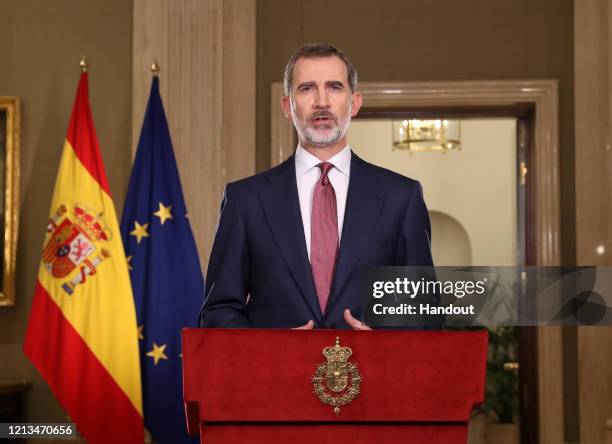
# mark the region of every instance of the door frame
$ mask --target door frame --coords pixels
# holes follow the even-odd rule
[[[533,109],[533,137],[527,170],[530,203],[529,232],[530,265],[553,266],[561,264],[560,225],[560,177],[558,131],[558,80],[554,79],[518,80],[442,81],[408,82],[361,82],[359,90],[363,96],[364,109],[372,110],[391,111],[395,109],[419,108],[427,110],[457,108],[464,109],[521,107],[526,106]],[[537,353],[537,376],[538,432],[540,442],[563,442],[564,410],[563,406],[562,341],[561,327],[538,327],[535,332]],[[271,85],[271,166],[277,165],[292,154],[295,148],[294,132],[291,121],[284,116],[281,107],[283,92],[282,83],[274,81]]]

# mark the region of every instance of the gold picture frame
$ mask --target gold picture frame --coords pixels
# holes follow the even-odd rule
[[[0,189],[4,191],[0,193],[0,220],[2,239],[0,246],[1,261],[2,265],[0,279],[0,306],[15,306],[15,271],[19,213],[18,195],[19,181],[19,146],[20,124],[20,102],[18,97],[0,97]]]

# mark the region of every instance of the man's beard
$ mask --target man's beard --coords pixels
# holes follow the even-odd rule
[[[295,102],[291,99],[292,115],[292,119],[300,140],[307,144],[319,147],[326,147],[334,144],[346,136],[350,124],[351,118],[352,105],[349,100],[347,114],[345,119],[338,121],[337,117],[332,113],[325,110],[317,111],[307,116],[302,121],[298,116],[296,110]],[[316,129],[308,124],[317,117],[325,117],[329,119],[329,123],[335,126],[331,131],[327,128]]]

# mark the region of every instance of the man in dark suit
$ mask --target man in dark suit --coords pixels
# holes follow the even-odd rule
[[[286,116],[292,119],[298,134],[299,144],[294,155],[280,165],[262,173],[227,185],[221,207],[221,213],[207,273],[205,301],[200,314],[200,325],[205,327],[332,328],[368,329],[359,320],[361,314],[360,275],[369,266],[432,265],[429,217],[418,182],[364,161],[352,153],[347,143],[347,132],[351,117],[356,116],[362,103],[361,94],[357,90],[357,72],[343,52],[327,44],[302,46],[291,58],[285,71],[285,93],[282,104]]]

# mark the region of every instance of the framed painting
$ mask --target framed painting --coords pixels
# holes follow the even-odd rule
[[[18,200],[19,164],[20,103],[18,97],[0,97],[0,234],[0,251],[2,267],[0,269],[0,306],[15,306],[15,272],[19,209]]]

